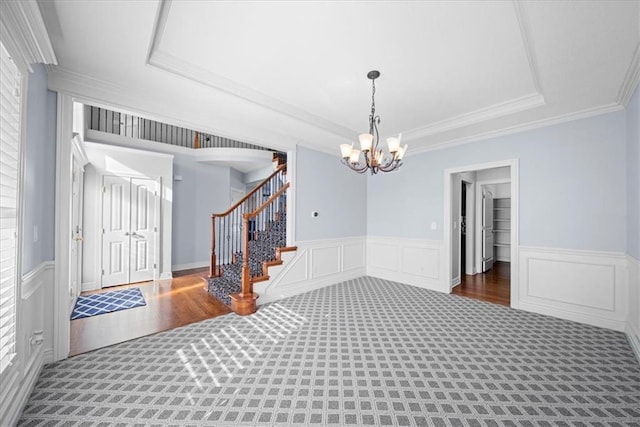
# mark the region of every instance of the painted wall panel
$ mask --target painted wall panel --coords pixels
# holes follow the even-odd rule
[[[528,261],[527,296],[552,300],[610,311],[614,309],[614,296],[615,268],[611,265],[595,265],[591,263],[558,261],[554,260],[529,257]]]
[[[25,144],[23,148],[24,152],[24,184],[23,188],[24,200],[22,259],[22,273],[27,273],[43,262],[54,259],[54,237],[55,233],[54,218],[55,209],[56,113],[56,94],[47,90],[47,76],[44,67],[39,64],[33,64],[33,73],[29,73],[28,82]]]
[[[626,257],[619,253],[612,252],[580,251],[553,248],[519,247],[519,308],[526,310],[622,331],[625,330],[629,308],[629,284]]]
[[[630,341],[635,351],[637,357],[640,362],[640,261],[628,254],[627,259],[629,278],[629,284],[628,307],[629,312],[625,331],[627,332]]]
[[[306,249],[300,249],[299,247],[298,252],[299,252],[295,258],[290,260],[290,264],[284,265],[288,272],[285,276],[281,278],[280,283],[282,286],[302,282],[307,280],[309,276],[308,259],[308,254]],[[271,268],[269,273],[272,274]]]
[[[364,255],[366,238],[363,236],[311,241],[297,241],[297,251],[283,253],[283,265],[268,268],[270,280],[254,284],[254,291],[259,294],[258,304],[262,305],[286,297],[314,290],[325,286],[329,286],[365,275]]]
[[[181,175],[183,180],[174,182],[173,227],[173,234],[172,261],[174,266],[196,264],[207,265],[210,254],[210,242],[211,214],[215,212],[225,212],[231,205],[231,175],[230,168],[196,162],[183,156],[175,156],[174,161],[174,175]]]
[[[392,271],[399,271],[399,262],[398,253],[396,245],[380,243],[369,243],[367,249],[367,266],[374,266],[377,268]]]
[[[450,287],[449,283],[445,283],[443,256],[444,247],[441,242],[423,239],[409,239],[379,236],[367,236],[367,244],[366,273],[367,275],[443,292],[449,292]]]
[[[360,269],[365,267],[366,252],[366,248],[364,242],[360,242],[362,243],[346,244],[343,247],[343,269],[344,271],[356,269]]]
[[[313,248],[309,251],[311,251],[312,278],[318,278],[330,275],[335,274],[341,271],[341,250],[340,246],[333,246],[329,247]]]
[[[304,241],[366,235],[366,230],[367,203],[366,178],[348,169],[340,163],[338,148],[335,156],[298,146],[296,164],[296,182],[292,184],[296,195],[296,239]],[[312,211],[318,211],[318,217],[312,217]]]
[[[408,153],[403,167],[396,173],[367,177],[367,229],[369,235],[437,240],[443,240],[443,183],[444,169],[500,160],[518,158],[520,163],[520,241],[523,245],[624,252],[626,247],[626,232],[625,113],[621,111],[449,148],[417,154]],[[437,229],[431,230],[430,223],[436,221]]]
[[[405,246],[401,248],[402,258],[403,272],[414,275],[427,277],[434,279],[439,279],[439,250],[434,248],[428,248]]]
[[[626,156],[627,176],[627,252],[637,260],[640,260],[640,87],[638,87],[631,99],[626,109],[627,131],[627,152]]]

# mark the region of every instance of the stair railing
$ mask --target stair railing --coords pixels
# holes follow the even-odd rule
[[[252,278],[257,276],[252,277],[250,269],[249,260],[250,256],[249,243],[252,232],[255,239],[255,234],[266,230],[269,224],[276,219],[276,215],[284,208],[283,204],[283,196],[285,192],[289,187],[291,183],[287,182],[280,187],[273,195],[253,212],[243,214],[243,247],[242,254],[243,258],[241,291],[239,295],[240,299],[245,298],[251,298],[253,295],[253,285]],[[251,221],[256,221],[252,231],[250,226]]]
[[[243,232],[242,227],[244,222],[243,214],[254,212],[266,204],[265,201],[281,190],[285,184],[286,163],[277,167],[272,174],[265,178],[262,182],[225,212],[212,214],[211,221],[211,254],[209,277],[218,277],[221,273],[220,266],[233,262],[236,255],[243,250]],[[244,234],[249,233],[246,242],[260,230],[257,228],[258,222],[253,221],[254,230],[245,229]]]

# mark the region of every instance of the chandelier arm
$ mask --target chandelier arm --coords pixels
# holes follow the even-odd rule
[[[383,166],[379,166],[379,169],[384,172],[389,172],[393,171],[397,169],[403,164],[401,161],[394,160],[389,163]]]
[[[341,162],[354,171],[361,174],[369,170],[372,175],[382,172],[390,172],[398,169],[403,163],[401,158],[398,158],[398,151],[391,152],[388,158],[379,146],[379,139],[380,139],[378,127],[381,121],[380,116],[376,115],[375,96],[376,91],[375,80],[380,76],[380,72],[376,70],[372,70],[366,75],[372,82],[371,111],[369,118],[369,136],[362,135],[361,145],[369,148],[362,151],[364,163],[357,161],[355,163],[350,161],[348,157],[341,159]],[[399,145],[400,139],[399,135],[394,144]],[[406,150],[406,144],[402,151],[402,155]],[[368,140],[370,134],[371,141]]]
[[[369,169],[368,165],[365,164],[362,168],[358,168],[353,164],[346,160],[342,159],[341,158],[341,162],[352,170],[360,174],[361,174],[367,171],[367,169]],[[358,164],[360,163],[355,163]]]

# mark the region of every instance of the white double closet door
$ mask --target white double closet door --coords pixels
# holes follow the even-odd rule
[[[157,242],[157,232],[156,219],[158,210],[157,205],[157,182],[149,179],[131,178],[116,176],[104,176],[103,187],[103,199],[102,220],[103,224],[102,253],[102,287],[153,280],[154,279]]]

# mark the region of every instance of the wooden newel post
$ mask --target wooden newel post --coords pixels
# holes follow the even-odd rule
[[[217,262],[215,252],[215,217],[216,216],[212,215],[211,220],[211,253],[210,268],[210,272],[209,277],[217,277]]]
[[[256,310],[256,299],[259,296],[253,293],[252,284],[250,275],[249,258],[249,216],[251,215],[245,213],[243,216],[243,255],[242,276],[241,291],[230,295],[231,301],[231,307],[234,312],[239,315],[246,315],[254,313]]]

